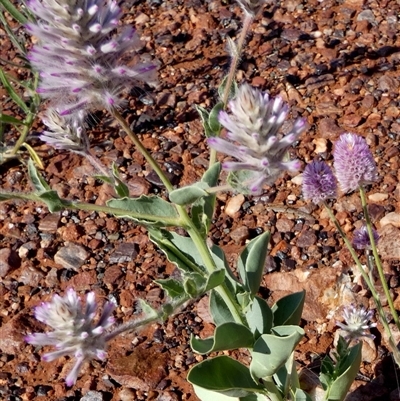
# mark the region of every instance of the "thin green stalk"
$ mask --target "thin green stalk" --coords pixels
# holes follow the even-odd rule
[[[372,230],[372,226],[370,217],[368,212],[366,195],[363,187],[360,185],[360,193],[363,210],[367,228],[371,244],[371,246],[380,281],[382,286],[392,315],[395,323],[398,329],[400,330],[400,324],[399,317],[396,310],[394,306],[393,300],[390,294],[389,288],[387,282],[385,278],[381,261],[379,254],[378,254],[376,245]]]
[[[22,131],[18,139],[13,148],[10,152],[11,155],[16,155],[21,147],[24,143],[30,131],[36,115],[38,103],[32,96],[32,101],[29,112],[26,117]],[[34,83],[33,88],[36,89],[39,81],[39,74],[35,72],[34,77]],[[34,96],[39,96],[35,94]]]
[[[253,22],[254,16],[247,13],[245,13],[242,30],[238,40],[238,42],[233,51],[232,60],[230,66],[229,72],[226,80],[224,92],[222,101],[224,109],[226,109],[228,102],[232,84],[234,80],[238,65],[240,61],[245,41],[252,22]],[[210,149],[210,157],[209,166],[213,165],[216,161],[216,155],[217,153],[215,149]]]
[[[331,220],[342,237],[344,241],[346,246],[351,254],[352,257],[357,266],[373,297],[376,305],[381,322],[389,338],[394,342],[392,333],[388,324],[386,318],[379,296],[369,276],[365,271],[359,259],[357,254],[354,249],[346,235],[342,229],[338,221],[327,204],[324,201],[324,205],[328,213]]]
[[[167,177],[158,164],[143,145],[136,135],[131,129],[121,114],[114,108],[112,112],[113,117],[117,120],[123,129],[132,141],[138,150],[142,153],[146,160],[159,177],[169,193],[173,190],[173,186]]]

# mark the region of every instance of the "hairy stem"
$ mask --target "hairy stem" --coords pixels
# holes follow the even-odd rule
[[[146,160],[152,168],[156,173],[166,188],[169,193],[174,189],[170,181],[162,170],[158,163],[154,159],[143,145],[136,135],[131,129],[121,114],[114,108],[112,112],[113,117],[118,121],[122,128],[126,133],[132,141],[136,147],[142,154]]]
[[[192,301],[187,298],[182,298],[182,299],[172,304],[165,305],[172,311],[166,315],[165,308],[161,308],[159,311],[153,310],[154,313],[150,316],[147,316],[133,320],[131,320],[117,327],[112,331],[105,337],[107,342],[113,339],[119,335],[125,332],[132,331],[139,328],[156,321],[163,320],[170,316],[174,315],[180,311],[186,305]]]
[[[239,37],[238,42],[233,51],[232,49],[232,60],[230,66],[229,72],[226,80],[224,92],[222,101],[225,109],[226,109],[228,103],[229,97],[231,91],[232,83],[234,82],[235,76],[241,57],[246,38],[252,22],[255,17],[245,12],[244,15],[243,27]],[[210,157],[209,166],[213,165],[216,161],[216,155],[217,153],[215,149],[210,149]]]

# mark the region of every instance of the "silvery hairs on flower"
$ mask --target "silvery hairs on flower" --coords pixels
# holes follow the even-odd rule
[[[120,34],[115,33],[122,11],[115,1],[105,0],[30,0],[27,5],[31,12],[37,16],[37,22],[27,24],[26,29],[39,40],[39,44],[35,45],[27,56],[32,67],[40,73],[40,83],[37,91],[42,97],[51,101],[51,106],[57,109],[61,116],[71,115],[81,110],[88,110],[103,108],[111,109],[121,104],[121,93],[132,85],[142,82],[153,84],[155,80],[155,65],[148,63],[135,63],[136,55],[135,50],[139,48],[140,43],[136,30],[129,26],[124,27]],[[129,60],[128,66],[122,64],[122,57]]]
[[[93,292],[86,294],[86,305],[84,310],[82,310],[81,300],[73,289],[68,289],[64,297],[55,294],[50,302],[46,302],[35,308],[35,315],[36,319],[52,327],[55,331],[44,333],[36,333],[26,336],[25,340],[32,345],[41,346],[51,345],[55,347],[56,351],[44,354],[42,359],[46,361],[52,361],[62,356],[70,355],[76,358],[75,364],[66,379],[66,384],[70,386],[76,383],[78,375],[83,363],[92,359],[104,360],[106,356],[106,334],[105,330],[114,323],[114,319],[111,315],[115,305],[108,301],[104,306],[103,311],[97,322],[92,322],[96,315],[98,306],[95,300],[95,296]]]
[[[42,120],[48,129],[44,131],[40,136],[40,139],[49,145],[57,149],[70,151],[82,154],[82,153],[86,154],[89,153],[89,142],[84,125],[83,118],[79,118],[79,113],[75,113],[78,115],[73,119],[67,119],[59,115],[59,113],[53,108],[46,109],[46,111]]]
[[[300,167],[300,161],[288,159],[288,149],[295,142],[306,127],[305,119],[297,119],[287,135],[283,135],[280,131],[286,119],[289,108],[280,97],[270,98],[268,94],[252,88],[249,84],[242,84],[239,88],[235,98],[229,102],[230,114],[224,111],[220,111],[218,121],[225,127],[228,132],[225,139],[218,137],[212,137],[208,139],[208,144],[217,151],[235,157],[239,162],[229,161],[222,164],[223,169],[233,172],[237,172],[240,182],[238,186],[233,185],[234,189],[253,194],[260,194],[264,185],[271,185],[284,170],[297,171]],[[231,186],[235,181],[231,180]]]
[[[356,190],[361,186],[374,182],[378,180],[377,168],[371,152],[364,138],[358,135],[351,133],[343,133],[335,144],[333,155],[334,159],[334,166],[335,174],[341,189],[344,193],[350,192]]]

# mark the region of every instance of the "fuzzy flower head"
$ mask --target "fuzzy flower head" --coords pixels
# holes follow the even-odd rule
[[[374,312],[371,310],[367,311],[363,306],[358,308],[354,305],[350,305],[345,307],[343,311],[343,315],[345,323],[336,322],[337,326],[346,332],[345,338],[348,340],[357,340],[363,337],[375,338],[371,333],[369,333],[369,329],[376,327],[376,323],[370,323],[370,321],[374,315]]]
[[[345,133],[340,136],[339,140],[335,144],[334,155],[334,167],[336,176],[341,190],[345,193],[358,189],[360,186],[377,181],[378,178],[376,165],[371,152],[364,138],[355,134],[349,133]]]
[[[311,200],[315,205],[328,199],[336,197],[337,187],[336,180],[330,167],[324,162],[314,161],[306,166],[303,175],[302,191],[305,200]]]
[[[239,87],[237,95],[229,104],[231,114],[221,110],[218,120],[228,131],[226,138],[213,137],[208,139],[208,144],[217,151],[234,157],[240,161],[225,162],[221,166],[226,170],[232,172],[243,172],[241,184],[242,189],[252,194],[260,194],[264,184],[271,185],[284,170],[297,171],[300,167],[300,161],[288,159],[288,149],[306,128],[305,120],[301,119],[296,120],[290,131],[286,136],[279,132],[285,121],[289,108],[280,97],[270,98],[268,94],[252,88],[245,83]]]
[[[253,16],[257,15],[262,8],[263,6],[266,2],[266,0],[237,0],[240,6],[243,10],[243,11],[252,16]]]
[[[62,356],[70,355],[76,358],[74,366],[66,378],[66,382],[68,386],[75,384],[80,369],[84,361],[94,359],[104,360],[106,356],[106,343],[105,330],[111,326],[114,322],[114,318],[110,316],[115,306],[111,302],[107,302],[100,317],[96,323],[92,322],[96,315],[97,309],[97,304],[95,301],[95,296],[93,292],[86,294],[86,305],[83,310],[80,299],[73,289],[69,289],[64,297],[55,294],[50,302],[43,303],[39,306],[35,308],[35,315],[36,319],[53,328],[53,331],[45,333],[35,333],[26,337],[25,340],[29,343],[36,346],[42,346],[51,345],[55,347],[56,351],[44,354],[42,359],[46,361],[52,361]]]
[[[365,224],[360,227],[360,228],[355,230],[353,234],[353,244],[355,248],[360,250],[371,249],[371,243],[367,227]],[[379,240],[379,236],[377,232],[373,227],[372,230],[375,244],[377,244],[378,240]]]
[[[37,91],[42,97],[51,101],[51,105],[56,108],[62,116],[72,115],[78,111],[100,108],[112,109],[121,103],[120,95],[130,85],[140,82],[154,82],[155,65],[149,64],[141,64],[134,62],[135,53],[129,52],[139,47],[138,35],[132,27],[126,27],[118,34],[114,33],[123,12],[114,0],[30,0],[27,5],[29,9],[37,18],[37,23],[28,23],[26,29],[39,40],[39,44],[34,46],[28,56],[30,63],[40,74],[40,84]]]
[[[83,120],[78,118],[71,119],[66,119],[60,115],[55,109],[50,108],[45,111],[45,116],[42,120],[48,129],[43,132],[40,136],[40,139],[56,149],[67,150],[74,152],[88,152],[89,147],[89,143],[84,126]]]

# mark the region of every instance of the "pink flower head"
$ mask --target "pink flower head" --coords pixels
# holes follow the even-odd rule
[[[361,249],[359,250],[367,249],[371,249],[371,242],[368,231],[367,227],[364,223],[360,228],[354,231],[353,236],[353,244],[356,249]],[[375,244],[379,241],[379,236],[377,232],[374,228],[372,228],[372,232],[374,239]]]
[[[72,386],[76,381],[81,367],[85,360],[97,359],[104,360],[106,356],[106,341],[105,330],[111,326],[114,322],[114,318],[111,316],[114,306],[111,302],[107,302],[100,317],[96,323],[92,322],[97,313],[97,304],[95,301],[95,296],[93,292],[86,294],[86,306],[84,310],[81,304],[81,300],[73,289],[69,289],[64,297],[55,294],[50,302],[46,302],[35,308],[35,315],[36,319],[53,328],[53,331],[45,333],[36,333],[26,336],[25,339],[28,343],[38,346],[53,345],[57,350],[43,355],[42,359],[46,361],[51,361],[63,356],[70,355],[76,358],[74,366],[66,378],[66,382],[68,386]]]
[[[358,308],[354,305],[350,305],[345,307],[343,311],[343,315],[345,323],[336,322],[336,325],[346,332],[345,338],[349,340],[357,340],[363,337],[367,337],[374,338],[375,336],[369,333],[369,329],[376,327],[376,323],[370,323],[370,321],[374,315],[374,313],[372,310],[368,311],[363,307]]]
[[[212,137],[208,139],[208,145],[218,151],[234,157],[240,161],[230,161],[222,163],[222,168],[229,171],[247,172],[240,187],[252,194],[260,194],[264,184],[271,185],[284,170],[297,171],[300,167],[300,162],[296,160],[290,160],[288,156],[288,150],[306,128],[305,120],[297,119],[287,135],[283,135],[280,131],[286,119],[289,109],[280,97],[270,98],[268,94],[252,88],[249,84],[244,84],[239,87],[237,95],[229,104],[231,114],[224,111],[219,112],[219,121],[228,131],[226,138]]]
[[[335,144],[334,155],[334,167],[336,176],[341,190],[346,193],[357,189],[361,186],[367,184],[377,181],[378,178],[376,165],[371,152],[364,138],[355,134],[349,133],[345,133],[340,136],[339,140]]]
[[[40,74],[40,83],[37,91],[42,97],[51,101],[51,106],[57,109],[61,116],[71,116],[83,110],[88,111],[95,108],[112,108],[121,103],[120,94],[130,86],[139,82],[154,83],[155,65],[147,63],[141,64],[133,62],[140,41],[136,32],[132,27],[126,27],[118,34],[114,32],[123,13],[115,0],[68,0],[64,1],[44,0],[28,0],[27,7],[37,18],[37,22],[26,24],[27,31],[39,40],[28,55],[29,62]],[[125,66],[126,58],[130,66]]]
[[[336,197],[337,187],[336,180],[330,167],[324,162],[314,161],[307,165],[303,174],[302,192],[305,200],[311,200],[315,205],[328,199]]]

